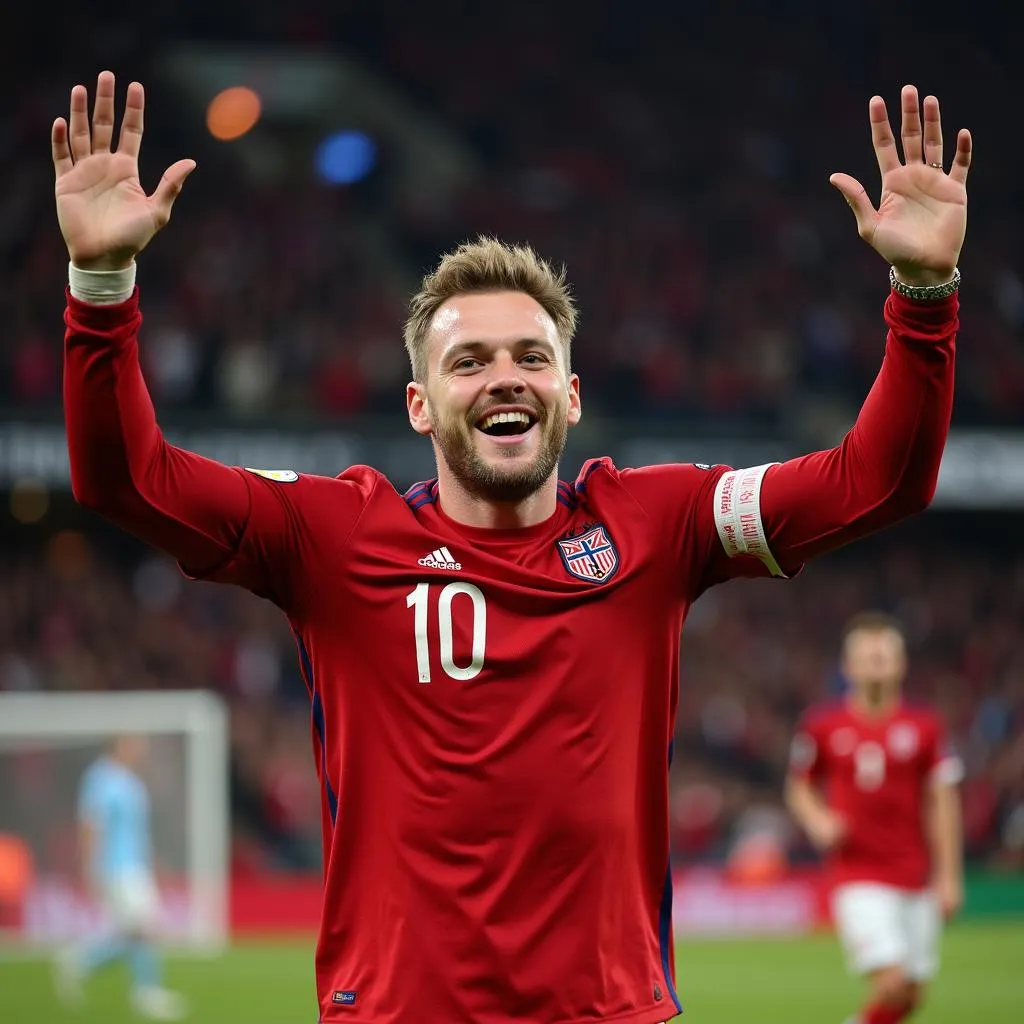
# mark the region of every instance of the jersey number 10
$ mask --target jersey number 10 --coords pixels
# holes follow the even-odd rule
[[[452,679],[462,681],[471,680],[480,673],[484,664],[486,640],[486,603],[483,592],[474,584],[459,581],[443,586],[437,599],[437,606],[440,664],[445,673]],[[419,683],[431,683],[431,663],[428,639],[428,617],[431,600],[431,584],[419,583],[407,596],[407,608],[414,608],[414,629],[418,678]],[[468,597],[472,605],[471,658],[468,664],[460,666],[455,661],[453,635],[453,604],[456,597],[461,595]]]

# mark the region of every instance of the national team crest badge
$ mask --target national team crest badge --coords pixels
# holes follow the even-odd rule
[[[619,553],[604,524],[594,524],[575,536],[557,541],[559,551],[566,569],[573,576],[590,583],[603,583],[612,577],[618,569],[620,562]]]

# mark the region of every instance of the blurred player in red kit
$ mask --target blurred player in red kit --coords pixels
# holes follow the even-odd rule
[[[321,1021],[425,1024],[608,1021],[655,1024],[679,1013],[673,962],[667,782],[679,677],[679,633],[689,606],[706,588],[732,577],[793,574],[807,560],[919,511],[932,499],[952,405],[959,253],[964,238],[971,135],[962,130],[945,171],[938,101],[903,90],[901,160],[881,97],[870,100],[869,122],[883,180],[877,211],[857,181],[839,173],[831,179],[853,208],[860,233],[890,264],[886,351],[881,371],[850,434],[836,449],[753,469],[680,465],[620,470],[607,459],[588,461],[574,482],[558,479],[566,434],[582,417],[581,391],[568,357],[577,315],[563,276],[529,249],[483,239],[446,256],[411,301],[405,337],[414,376],[406,391],[408,422],[433,444],[438,476],[401,494],[372,467],[353,466],[334,478],[225,466],[169,445],[160,432],[139,366],[135,257],[165,223],[193,161],[178,161],[148,197],[137,179],[144,90],[132,82],[116,149],[113,74],[99,76],[91,125],[84,86],[72,89],[70,120],[56,119],[52,139],[58,218],[70,257],[65,346],[65,408],[73,490],[80,502],[175,557],[190,576],[242,585],[279,605],[291,624],[312,703],[312,739],[322,790],[326,896],[315,964]]]
[[[845,698],[813,707],[803,716],[793,741],[786,802],[817,848],[827,853],[834,920],[852,970],[870,977],[869,1003],[854,1021],[858,1024],[897,1024],[919,1006],[926,983],[937,970],[941,919],[955,914],[962,900],[961,824],[958,785],[963,773],[959,760],[947,750],[942,723],[935,711],[903,702],[901,691],[907,660],[904,636],[896,622],[886,615],[868,612],[853,618],[844,632],[841,664],[850,689]]]

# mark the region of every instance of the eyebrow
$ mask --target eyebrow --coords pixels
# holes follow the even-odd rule
[[[450,360],[454,357],[495,347],[495,343],[478,340],[464,340],[456,343],[442,352],[440,360],[442,364]],[[530,349],[541,349],[552,355],[556,355],[556,347],[547,339],[535,337],[525,337],[517,339],[511,343],[512,347],[517,350]],[[497,345],[504,344],[498,341]]]

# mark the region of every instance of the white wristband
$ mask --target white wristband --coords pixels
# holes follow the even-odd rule
[[[76,267],[73,263],[69,263],[69,285],[71,294],[75,299],[88,304],[99,306],[116,305],[124,302],[132,296],[135,287],[136,275],[136,265],[133,261],[128,267],[120,270],[102,271],[88,270]]]

